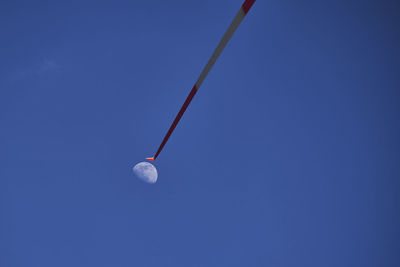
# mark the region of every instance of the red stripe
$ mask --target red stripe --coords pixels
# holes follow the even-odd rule
[[[194,85],[187,98],[181,108],[179,112],[169,129],[161,144],[156,153],[154,157],[155,160],[159,154],[168,140],[170,136],[174,130],[184,113],[195,95],[197,91],[196,85]]]
[[[243,3],[242,8],[245,14],[247,14],[250,9],[254,3],[256,1],[254,0],[247,0]]]

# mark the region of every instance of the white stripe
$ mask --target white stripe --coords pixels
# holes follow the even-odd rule
[[[226,45],[231,38],[233,34],[236,30],[245,16],[245,15],[244,11],[240,8],[227,30],[214,51],[211,57],[202,71],[195,85],[198,90],[206,77],[216,61]]]

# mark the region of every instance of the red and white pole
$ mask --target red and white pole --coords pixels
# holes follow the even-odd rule
[[[241,7],[234,18],[232,22],[224,34],[218,45],[211,56],[192,89],[177,115],[160,145],[154,157],[150,158],[146,158],[147,160],[154,161],[158,156],[167,142],[170,136],[174,130],[187,108],[200,87],[204,80],[215,63],[219,56],[234,33],[256,0],[245,0]]]

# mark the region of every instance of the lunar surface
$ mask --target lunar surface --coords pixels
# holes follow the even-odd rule
[[[146,162],[140,162],[133,167],[133,171],[134,173],[137,177],[145,182],[150,183],[156,183],[158,176],[157,170],[155,167],[155,166],[150,163]]]

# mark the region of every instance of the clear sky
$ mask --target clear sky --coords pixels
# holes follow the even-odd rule
[[[155,164],[159,173],[158,183],[150,185],[134,177],[131,167],[153,154],[219,40],[241,5],[243,0],[197,1],[177,0],[155,1],[0,1],[0,267],[135,266],[400,266],[399,136],[400,42],[398,1],[312,0],[263,1],[257,0],[208,76]]]

